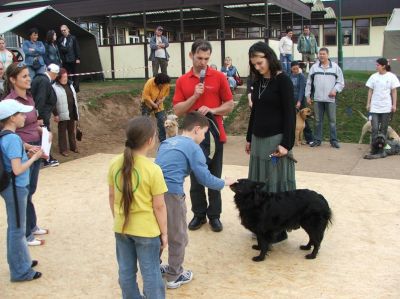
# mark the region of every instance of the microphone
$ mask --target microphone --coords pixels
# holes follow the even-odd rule
[[[200,72],[200,83],[204,83],[205,78],[206,74],[206,70],[204,69],[203,68]]]

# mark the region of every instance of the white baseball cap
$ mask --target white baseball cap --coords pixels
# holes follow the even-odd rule
[[[47,70],[50,72],[57,74],[59,73],[60,69],[60,68],[57,64],[51,63],[53,64],[49,64],[47,67]]]
[[[6,119],[7,118],[15,114],[20,112],[25,113],[29,112],[33,110],[33,106],[30,106],[24,105],[14,99],[6,99],[0,102],[0,120]]]

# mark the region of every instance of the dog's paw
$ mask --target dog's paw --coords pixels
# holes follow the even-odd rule
[[[259,262],[265,260],[265,256],[255,256],[257,257],[253,257],[252,260],[255,262]]]
[[[311,245],[301,245],[300,248],[302,250],[310,250],[311,249]]]
[[[308,254],[304,257],[307,259],[315,259],[316,257],[317,256],[311,253],[309,254]]]
[[[262,249],[258,246],[260,245],[254,245],[253,244],[252,249],[256,250],[260,250]]]

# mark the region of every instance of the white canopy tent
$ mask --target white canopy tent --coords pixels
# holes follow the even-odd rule
[[[400,8],[394,9],[390,19],[385,29],[384,35],[383,56],[389,59],[394,59],[392,58],[398,59],[395,61],[390,61],[391,69],[392,67],[392,72],[399,76],[400,76]]]
[[[47,31],[52,29],[57,32],[57,36],[61,36],[60,26],[64,24],[68,26],[72,34],[76,36],[80,45],[81,55],[81,63],[78,68],[78,72],[91,72],[102,71],[100,59],[95,36],[93,34],[82,28],[74,22],[50,6],[15,11],[3,12],[0,13],[0,35],[10,31],[24,38],[28,38],[28,29],[35,27],[39,29],[39,39],[44,41],[46,36]]]

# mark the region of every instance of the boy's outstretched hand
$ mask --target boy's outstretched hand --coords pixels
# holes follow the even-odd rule
[[[237,183],[237,179],[226,177],[225,178],[225,186],[229,186],[235,183]]]

